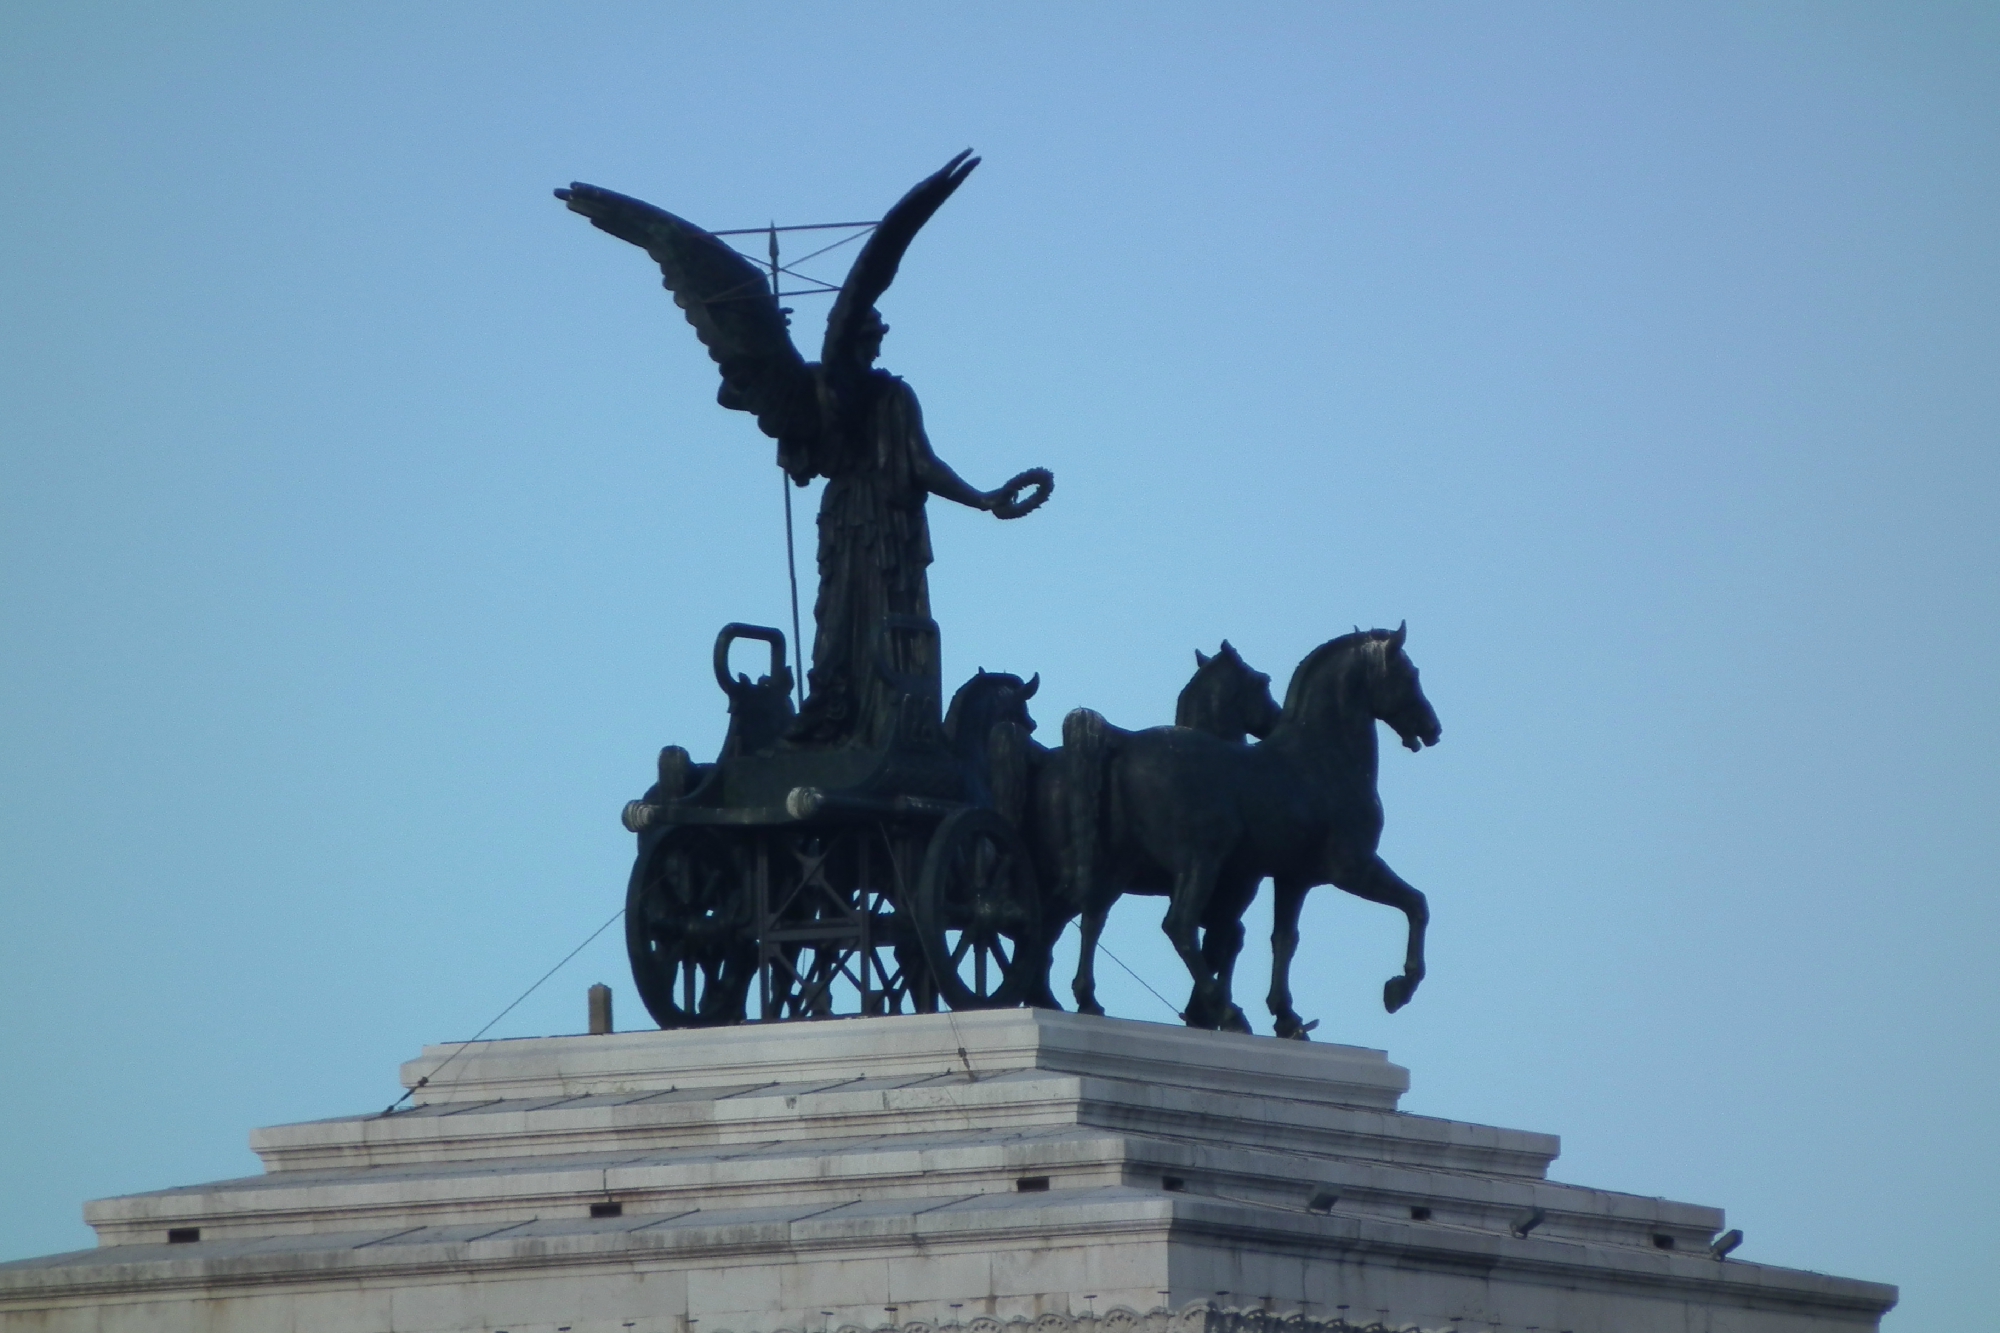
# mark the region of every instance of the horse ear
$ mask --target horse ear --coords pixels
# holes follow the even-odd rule
[[[1401,651],[1407,639],[1407,622],[1405,619],[1397,629],[1390,634],[1388,641],[1388,647],[1390,651]]]
[[[1236,651],[1226,638],[1221,643],[1218,655],[1226,658],[1235,659],[1239,656]]]
[[[1025,686],[1020,695],[1021,700],[1025,701],[1032,698],[1039,688],[1039,674],[1037,671]]]
[[[1212,660],[1200,650],[1196,648],[1195,652],[1198,668],[1205,667]]]

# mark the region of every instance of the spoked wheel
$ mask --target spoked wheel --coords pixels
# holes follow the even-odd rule
[[[627,943],[635,984],[650,1014],[663,1029],[743,1022],[749,987],[755,975],[757,955],[754,933],[746,914],[745,869],[741,853],[709,828],[670,827],[643,845],[629,885],[625,918]]]
[[[916,894],[914,923],[938,998],[954,1009],[1011,1007],[1037,995],[1041,960],[1039,895],[1030,855],[1014,828],[992,809],[972,808],[954,812],[943,821],[929,843]]]

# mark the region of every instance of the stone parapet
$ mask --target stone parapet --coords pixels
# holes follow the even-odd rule
[[[569,1037],[432,1046],[401,1071],[418,1104],[677,1090],[731,1085],[904,1078],[949,1072],[990,1076],[1020,1070],[1130,1078],[1158,1085],[1392,1110],[1409,1084],[1408,1072],[1373,1049],[1325,1044],[1244,1041],[1237,1035],[1043,1010],[1017,1009],[683,1030],[672,1034],[637,1032],[593,1039],[585,1048]]]

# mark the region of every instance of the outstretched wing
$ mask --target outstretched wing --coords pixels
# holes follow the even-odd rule
[[[945,167],[919,183],[889,210],[867,241],[853,265],[830,313],[821,357],[824,365],[857,370],[857,332],[861,320],[893,281],[903,255],[919,230],[980,162],[968,149],[954,157]]]
[[[791,340],[783,311],[759,268],[704,229],[643,201],[580,182],[554,194],[599,229],[646,250],[661,268],[665,285],[720,369],[723,383],[716,400],[725,407],[754,413],[764,434],[804,451],[820,429],[814,379]]]

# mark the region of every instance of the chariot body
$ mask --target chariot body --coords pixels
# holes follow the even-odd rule
[[[818,745],[796,741],[784,634],[771,628],[732,623],[720,632],[714,650],[716,677],[729,701],[730,727],[716,762],[697,765],[680,746],[662,750],[657,783],[623,815],[639,842],[624,918],[635,985],[655,1021],[667,1028],[772,1020],[1013,1006],[1046,992],[1040,893],[1031,854],[1013,823],[995,808],[983,752],[984,722],[947,730],[935,668],[904,673],[888,662],[892,656],[935,664],[936,625],[926,622],[886,626],[882,640],[903,645],[877,658],[893,700],[892,720],[878,744]],[[758,682],[729,672],[729,650],[741,638],[769,645],[770,671]]]

